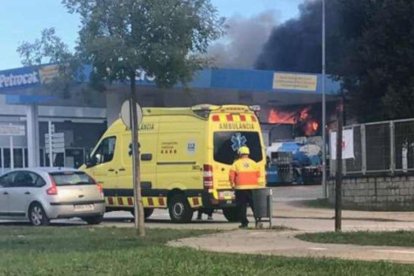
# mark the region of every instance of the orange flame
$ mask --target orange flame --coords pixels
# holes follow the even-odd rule
[[[304,131],[305,135],[308,136],[314,135],[317,131],[319,127],[319,123],[316,120],[312,119],[306,123]]]
[[[280,123],[285,124],[294,124],[295,122],[295,113],[297,112],[291,112],[281,111],[274,108],[272,108],[269,113],[268,118],[268,122],[274,124]]]
[[[270,109],[268,116],[268,122],[272,124],[290,124],[294,125],[298,124],[302,125],[302,130],[306,136],[312,136],[318,131],[319,125],[318,121],[313,118],[310,113],[311,108],[310,106],[294,111],[289,111],[279,110],[275,108]]]

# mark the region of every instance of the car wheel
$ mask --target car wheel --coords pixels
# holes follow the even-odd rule
[[[31,223],[35,226],[48,225],[49,223],[49,219],[40,203],[34,203],[30,206],[29,211],[29,218]]]
[[[173,222],[180,223],[186,223],[191,221],[194,212],[192,208],[191,208],[185,195],[181,194],[174,194],[169,198],[168,202],[168,206],[170,217]]]
[[[223,210],[223,214],[228,221],[231,222],[239,222],[240,220],[240,211],[241,211],[239,207],[231,207],[229,208],[224,208]]]
[[[103,220],[103,216],[101,215],[97,215],[99,216],[87,217],[81,219],[83,220],[89,224],[91,225],[95,225],[100,224]]]

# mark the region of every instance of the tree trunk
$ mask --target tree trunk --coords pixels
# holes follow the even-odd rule
[[[134,199],[134,207],[135,227],[140,237],[145,236],[144,216],[144,212],[141,192],[140,175],[140,151],[139,138],[138,133],[139,127],[137,119],[137,106],[136,91],[135,72],[130,74],[130,111],[131,133],[132,153],[133,175]]]
[[[336,153],[336,173],[335,202],[335,232],[341,231],[342,225],[342,146],[343,140],[342,136],[343,126],[343,102],[341,98],[337,112],[338,130],[337,130]]]

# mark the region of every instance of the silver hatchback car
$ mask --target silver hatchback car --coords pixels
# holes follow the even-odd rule
[[[67,168],[34,168],[32,169],[16,169],[5,174],[0,177],[0,218],[10,220],[25,220],[29,219],[32,224],[36,226],[41,225],[47,225],[51,219],[79,217],[89,224],[98,224],[102,221],[105,210],[105,204],[102,186],[84,172],[75,169]]]

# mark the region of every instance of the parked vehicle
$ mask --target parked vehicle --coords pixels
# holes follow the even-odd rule
[[[69,168],[35,168],[31,169],[19,169],[13,170],[5,174],[0,177],[0,218],[10,220],[29,220],[34,226],[47,225],[51,219],[79,217],[89,224],[98,224],[102,221],[105,210],[105,204],[102,187],[94,179],[84,172]]]
[[[172,222],[187,222],[191,220],[194,211],[201,208],[212,209],[223,209],[224,216],[230,221],[238,221],[238,213],[235,202],[235,195],[229,181],[229,171],[237,155],[237,150],[242,146],[248,146],[251,152],[250,157],[260,165],[261,169],[260,183],[265,187],[265,155],[260,125],[254,111],[247,106],[235,105],[216,106],[212,105],[200,105],[187,108],[143,108],[143,120],[139,132],[141,159],[140,167],[143,202],[146,217],[150,216],[154,208],[168,208]],[[103,184],[107,206],[107,210],[133,210],[133,195],[131,153],[131,133],[120,119],[112,124],[102,137],[93,151],[88,162],[81,169],[87,172],[99,182]]]
[[[322,158],[321,160],[321,147],[315,144],[303,143],[292,141],[282,142],[274,143],[267,148],[267,185],[271,186],[283,184],[320,184],[322,172],[321,169]]]

